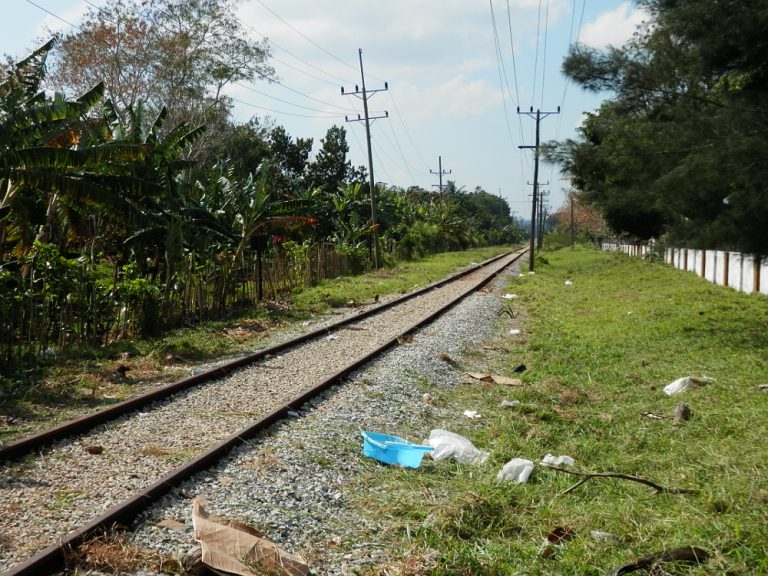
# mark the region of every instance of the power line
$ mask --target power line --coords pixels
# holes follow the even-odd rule
[[[499,76],[500,87],[502,95],[502,100],[505,118],[505,122],[512,146],[516,145],[515,144],[510,125],[509,115],[504,90],[505,83],[511,99],[511,91],[509,85],[503,58],[501,51],[496,19],[493,4],[493,0],[489,0],[494,40],[494,44],[497,62],[497,69]]]
[[[542,61],[542,71],[541,94],[540,107],[543,107],[544,99],[546,72],[547,68],[546,64],[547,54],[548,29],[549,9],[549,0],[546,1],[544,28],[543,54]]]
[[[403,119],[396,102],[392,91],[388,91],[388,94],[395,110],[397,114],[399,120],[404,129],[405,133],[417,155],[427,169],[430,169],[428,164],[421,155],[419,148],[415,144],[408,129],[406,124]]]
[[[276,110],[266,107],[247,102],[231,96],[228,96],[232,101],[254,108],[271,112],[277,114],[298,117],[318,119],[340,119],[344,117],[340,115],[333,115],[329,114],[325,115],[311,115],[288,112]]]
[[[37,8],[70,26],[77,29],[82,31],[82,28],[78,25],[74,24],[54,13],[30,0],[26,0],[27,3]]]
[[[537,25],[536,42],[535,56],[533,74],[533,82],[532,97],[531,101],[535,101],[536,97],[536,91],[538,76],[539,46],[540,47],[541,18],[542,0],[539,0],[538,5]]]
[[[252,92],[291,106],[304,109],[310,111],[322,113],[328,113],[328,111],[309,107],[291,102],[269,94],[242,83],[238,82],[233,82],[232,84],[240,87]],[[279,83],[279,85],[309,99],[314,100],[327,105],[332,106],[346,112],[352,111],[356,112],[356,110],[345,108],[322,101],[300,92],[296,90],[291,89]]]
[[[314,46],[337,61],[357,72],[357,68],[349,63],[343,60],[320,45],[291,24],[266,4],[260,0],[256,0],[258,4],[259,4],[267,10],[274,16]],[[345,81],[340,79],[343,83]]]

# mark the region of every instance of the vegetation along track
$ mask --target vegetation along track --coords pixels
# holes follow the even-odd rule
[[[444,280],[278,346],[264,350],[168,386],[163,389],[0,448],[3,470],[0,480],[0,535],[0,570],[11,576],[51,573],[61,566],[65,547],[74,547],[96,529],[130,521],[139,511],[193,473],[211,466],[234,446],[259,432],[394,344],[398,338],[424,324],[488,282],[526,252],[522,250],[477,265]],[[42,445],[53,442],[52,446],[41,450]]]

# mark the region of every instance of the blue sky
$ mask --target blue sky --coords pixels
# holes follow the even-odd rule
[[[415,184],[429,189],[437,184],[438,155],[449,179],[471,191],[477,186],[504,197],[518,216],[529,217],[533,170],[532,151],[518,149],[518,145],[533,145],[535,120],[516,114],[517,106],[552,111],[561,106],[561,114],[548,117],[541,124],[541,141],[572,137],[584,112],[597,108],[603,99],[566,83],[559,69],[570,42],[578,41],[594,46],[621,45],[633,33],[643,16],[629,0],[323,0],[243,0],[237,14],[257,39],[266,36],[272,43],[273,63],[282,84],[258,83],[230,88],[229,94],[238,100],[236,118],[246,122],[252,115],[269,116],[295,137],[313,137],[316,151],[329,126],[346,126],[352,163],[367,166],[363,124],[345,122],[345,114],[355,118],[362,105],[358,99],[340,94],[341,85],[349,89],[360,83],[358,48],[362,48],[367,88],[381,88],[386,80],[390,90],[376,94],[369,101],[372,114],[389,113],[389,118],[375,121],[372,130],[375,180],[405,187]],[[0,22],[0,51],[18,59],[49,37],[45,30],[70,30],[79,23],[89,7],[103,5],[103,0],[4,0],[4,17]],[[544,165],[539,178],[551,192],[549,204],[556,208],[563,203],[568,185],[553,167]],[[500,67],[495,36],[502,56]]]

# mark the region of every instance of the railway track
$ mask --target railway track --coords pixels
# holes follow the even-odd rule
[[[524,250],[480,264],[445,280],[289,342],[259,352],[176,383],[155,392],[0,448],[4,471],[0,478],[0,536],[0,570],[10,576],[52,573],[62,566],[65,547],[75,547],[98,528],[130,522],[141,510],[194,473],[208,468],[235,446],[294,411],[318,393],[337,382],[475,290],[479,289],[523,254]]]

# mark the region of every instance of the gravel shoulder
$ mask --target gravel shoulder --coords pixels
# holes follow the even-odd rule
[[[350,575],[386,562],[397,553],[388,549],[382,529],[386,520],[364,515],[354,504],[368,490],[379,491],[387,488],[372,481],[381,465],[361,455],[361,430],[391,432],[419,443],[433,428],[447,427],[463,418],[457,407],[438,408],[424,401],[424,393],[449,390],[467,379],[439,356],[446,354],[460,361],[462,353],[477,347],[494,334],[503,304],[498,292],[511,270],[495,281],[488,290],[476,293],[414,335],[412,343],[399,346],[352,376],[344,386],[336,386],[302,408],[293,419],[277,424],[259,438],[236,450],[216,467],[185,482],[180,490],[204,499],[210,512],[252,525],[263,532],[264,537],[307,559],[314,575]],[[134,528],[132,540],[136,545],[179,558],[196,544],[192,538],[191,503],[176,491],[148,510]],[[181,523],[175,529],[157,525],[166,519]],[[141,571],[134,576],[154,576],[155,572]]]

